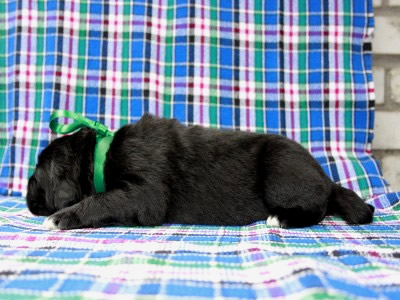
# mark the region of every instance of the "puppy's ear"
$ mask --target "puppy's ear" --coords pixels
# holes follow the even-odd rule
[[[76,188],[76,186],[72,181],[68,180],[63,180],[57,185],[56,186],[54,193],[54,203],[57,210],[59,210],[63,208],[71,206],[76,203],[77,203],[78,198],[78,194]]]
[[[44,216],[48,216],[51,214],[49,210],[46,205],[45,194],[45,192],[36,179],[35,175],[34,175],[32,176],[31,176],[28,182],[27,203],[28,208],[31,212],[32,214],[37,215]]]

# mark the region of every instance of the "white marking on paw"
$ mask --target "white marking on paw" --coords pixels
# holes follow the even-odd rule
[[[44,222],[43,221],[43,225],[46,229],[51,230],[57,230],[58,228],[54,222],[52,217],[51,216],[47,218],[46,218]]]
[[[277,216],[270,215],[267,219],[266,223],[268,227],[269,226],[276,227],[280,227],[280,223],[278,218],[277,217]]]

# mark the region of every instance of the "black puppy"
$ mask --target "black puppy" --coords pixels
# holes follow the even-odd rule
[[[222,225],[245,225],[261,220],[267,220],[267,224],[284,227],[301,227],[316,224],[328,214],[337,214],[350,224],[364,224],[372,221],[374,208],[366,203],[351,190],[338,186],[327,177],[318,163],[302,146],[282,136],[207,129],[198,126],[184,127],[174,120],[160,119],[146,114],[137,124],[124,126],[117,131],[106,157],[104,172],[106,192],[95,194],[93,182],[93,160],[96,135],[92,129],[83,129],[72,135],[56,139],[40,154],[35,173],[29,180],[27,199],[28,207],[33,214],[48,216],[44,224],[48,229],[68,229],[116,225],[131,226],[152,226],[170,223]]]

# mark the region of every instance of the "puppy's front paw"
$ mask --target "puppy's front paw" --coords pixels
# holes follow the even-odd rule
[[[280,223],[278,217],[276,216],[271,215],[269,216],[268,217],[266,222],[267,226],[276,227],[280,227]]]
[[[78,216],[72,206],[67,208],[65,208],[54,214],[45,219],[43,223],[43,225],[46,229],[51,230],[55,230],[59,229],[63,230],[80,228],[83,226],[82,225]]]
[[[58,229],[57,225],[55,224],[54,220],[51,215],[50,217],[47,217],[43,223],[43,225],[46,229],[50,230],[54,230]]]
[[[288,224],[287,219],[282,218],[277,216],[278,215],[270,215],[267,219],[266,223],[267,225],[267,226],[283,228],[285,229],[288,228]]]

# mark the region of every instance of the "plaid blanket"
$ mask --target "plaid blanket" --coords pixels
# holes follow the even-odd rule
[[[400,298],[400,203],[400,193],[391,193],[371,152],[374,117],[374,90],[371,71],[371,36],[373,25],[372,0],[323,1],[315,0],[130,0],[122,1],[76,0],[22,1],[0,1],[0,195],[0,264],[0,299],[87,299],[133,297],[143,299],[188,297],[209,298],[339,298]],[[288,230],[268,227],[262,222],[240,227],[221,227],[168,225],[151,228],[107,228],[48,232],[41,225],[43,218],[30,215],[21,196],[26,192],[27,180],[32,173],[39,153],[55,136],[48,128],[49,116],[54,109],[69,109],[104,123],[113,129],[138,120],[145,111],[168,118],[176,118],[187,125],[198,124],[208,127],[284,134],[310,150],[332,180],[354,190],[378,209],[373,224],[364,226],[347,226],[341,219],[330,217],[317,226],[304,229]]]
[[[136,122],[145,111],[168,118],[174,117],[186,124],[199,124],[210,127],[284,134],[300,143],[310,150],[333,180],[356,191],[364,197],[389,192],[388,187],[375,160],[370,156],[374,115],[374,93],[371,70],[370,36],[373,24],[371,0],[343,1],[314,0],[228,1],[206,0],[102,1],[10,1],[0,3],[0,180],[0,194],[25,193],[29,175],[33,172],[38,153],[54,138],[48,127],[49,117],[53,109],[67,109],[82,113],[91,119],[98,120],[115,129],[129,122]]]
[[[362,226],[348,226],[338,218],[328,218],[319,225],[304,229],[284,229],[268,227],[264,221],[241,227],[224,227],[169,225],[151,228],[125,228],[121,227],[50,232],[42,228],[43,217],[32,217],[26,208],[24,199],[7,197],[0,199],[0,245],[1,249],[0,272],[0,299],[113,299],[134,298],[143,299],[191,297],[206,298],[285,298],[290,297],[306,299],[400,299],[400,205],[395,201],[400,197],[400,193],[381,196],[374,199],[376,205],[396,205],[384,210],[378,210],[373,224]]]

